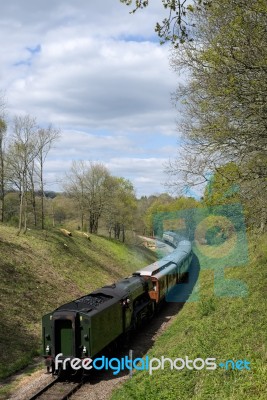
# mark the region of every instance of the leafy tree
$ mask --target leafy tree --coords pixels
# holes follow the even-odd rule
[[[181,236],[185,236],[191,239],[194,232],[194,213],[196,208],[199,207],[199,202],[193,198],[187,197],[172,198],[166,194],[158,197],[147,210],[147,213],[145,218],[147,226],[153,236],[161,236],[163,232],[167,230],[180,231]]]
[[[19,208],[20,204],[19,193],[17,192],[8,192],[5,196],[5,222],[15,226],[19,225],[18,224]]]
[[[170,206],[173,200],[171,196],[165,193],[164,193],[159,196],[155,198],[155,199],[146,211],[145,220],[146,227],[148,231],[150,236],[154,236],[153,218],[155,214],[160,212],[169,211]]]
[[[106,214],[106,219],[109,231],[110,237],[113,230],[114,238],[119,239],[122,234],[122,241],[125,242],[125,233],[128,228],[133,228],[134,218],[137,206],[135,194],[133,185],[130,181],[124,178],[118,177],[112,177],[112,185],[111,187],[112,193]]]
[[[213,206],[231,204],[234,202],[240,202],[241,189],[238,183],[240,176],[238,168],[235,163],[229,163],[216,169],[215,173],[210,179],[205,189],[203,201],[204,204],[211,207]]]
[[[157,196],[153,195],[149,196],[143,196],[139,199],[137,201],[137,209],[135,215],[136,215],[134,227],[136,231],[137,232],[142,235],[146,236],[150,234],[150,232],[148,232],[147,227],[145,221],[145,217],[148,209],[151,205],[157,198]]]
[[[209,180],[209,173],[217,172],[219,167],[232,162],[237,166],[239,183],[242,193],[246,201],[256,197],[262,198],[257,211],[263,225],[266,213],[263,199],[267,193],[267,134],[266,130],[267,94],[267,33],[266,29],[267,17],[267,5],[265,1],[255,0],[248,2],[244,0],[212,0],[210,7],[201,7],[192,14],[194,25],[194,41],[185,43],[173,52],[172,65],[179,73],[186,72],[189,78],[186,84],[179,86],[175,94],[175,100],[183,103],[183,120],[179,127],[184,136],[184,145],[176,159],[166,169],[177,181],[177,176],[182,177],[189,184],[203,184]]]
[[[57,196],[52,199],[47,200],[47,205],[49,209],[49,213],[47,213],[52,219],[52,226],[55,228],[56,224],[60,224],[65,223],[66,220],[75,218],[76,212],[76,205],[75,200],[68,197],[63,194],[58,194]],[[51,224],[51,219],[46,217],[47,225]]]

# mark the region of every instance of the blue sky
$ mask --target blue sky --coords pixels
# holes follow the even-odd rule
[[[59,190],[72,161],[79,159],[102,162],[109,168],[112,174],[130,179],[134,185],[138,196],[159,193],[165,191],[163,184],[167,179],[163,172],[163,166],[170,158],[175,156],[179,134],[176,128],[177,114],[171,103],[171,95],[178,83],[178,78],[169,66],[169,58],[170,50],[168,46],[160,46],[154,31],[155,23],[163,19],[164,13],[161,1],[156,0],[146,9],[133,15],[129,13],[130,9],[116,0],[100,0],[96,2],[77,0],[38,1],[34,0],[13,0],[1,5],[0,34],[1,39],[0,88],[6,94],[9,126],[11,131],[13,116],[19,114],[29,114],[37,119],[38,124],[45,126],[51,123],[61,129],[61,138],[49,155],[46,166],[46,182],[49,189]]]

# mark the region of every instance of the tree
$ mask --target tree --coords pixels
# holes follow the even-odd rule
[[[34,157],[32,161],[29,165],[27,170],[28,180],[28,185],[27,190],[29,197],[29,201],[31,204],[33,212],[34,224],[35,227],[37,227],[37,214],[36,195],[36,160]]]
[[[162,194],[155,200],[147,210],[145,219],[147,227],[151,235],[161,236],[163,232],[167,230],[177,231],[181,232],[181,236],[185,236],[191,239],[194,232],[194,212],[197,207],[199,207],[199,202],[193,198],[189,197],[183,197],[173,198],[166,194]]]
[[[1,205],[0,220],[2,222],[4,222],[5,203],[5,199],[6,185],[7,184],[6,177],[5,147],[6,137],[7,126],[6,121],[6,115],[5,111],[6,105],[6,101],[3,93],[1,91],[0,94],[0,207]]]
[[[40,201],[41,228],[44,229],[44,199],[45,195],[44,188],[44,166],[47,155],[54,142],[60,135],[59,131],[51,125],[47,128],[39,128],[36,122],[36,119],[28,115],[24,116],[16,116],[14,120],[14,131],[10,138],[9,143],[8,151],[6,155],[6,170],[7,178],[15,190],[19,190],[20,200],[19,225],[19,233],[21,230],[24,221],[24,231],[26,233],[29,207],[31,206],[33,214],[34,225],[36,228],[38,221],[38,188],[39,186]]]
[[[5,206],[4,208],[5,194],[5,181],[6,177],[5,168],[5,162],[4,145],[5,135],[7,128],[6,121],[5,123],[4,119],[0,118],[0,193],[1,213],[0,218],[1,222],[4,222],[4,212]]]
[[[154,199],[154,200],[147,209],[146,212],[144,220],[145,220],[145,223],[149,236],[154,236],[155,232],[154,231],[154,218],[155,214],[162,212],[168,211],[171,203],[173,202],[173,198],[169,195],[167,193],[163,193]]]
[[[126,229],[130,227],[133,228],[134,217],[137,205],[136,203],[136,199],[133,185],[130,181],[124,178],[118,177],[111,177],[111,194],[106,213],[105,214],[105,219],[106,219],[110,237],[113,230],[114,238],[119,239],[122,234],[122,242],[126,241],[125,240],[125,235]]]
[[[136,201],[133,184],[128,180],[120,177],[113,177],[108,170],[103,164],[83,161],[73,161],[70,172],[66,176],[67,183],[64,186],[66,193],[74,200],[78,210],[81,223],[81,229],[84,230],[86,219],[88,222],[88,229],[90,233],[97,233],[100,219],[105,223],[108,229],[110,237],[113,233],[116,239],[121,239],[124,243],[126,229],[133,227],[134,218],[136,207]]]
[[[143,196],[139,199],[137,201],[137,209],[135,215],[135,222],[134,227],[137,232],[142,235],[146,236],[150,234],[151,233],[147,231],[147,226],[145,222],[145,217],[148,209],[151,205],[157,198],[157,196],[153,195],[152,195],[148,197],[147,196]]]
[[[85,186],[85,193],[86,207],[88,211],[89,215],[89,232],[97,234],[98,228],[99,220],[108,204],[110,196],[112,186],[112,182],[110,178],[110,174],[107,168],[103,164],[99,163],[90,163],[90,166],[86,175]]]
[[[60,136],[60,130],[56,129],[51,125],[47,128],[38,129],[37,134],[37,141],[38,151],[37,156],[38,166],[37,173],[39,177],[40,182],[41,202],[41,228],[44,229],[44,199],[45,195],[44,190],[44,164],[47,156],[53,144]]]
[[[5,221],[12,224],[13,226],[13,223],[16,227],[18,224],[19,209],[20,203],[19,193],[14,191],[6,193],[5,198]]]
[[[244,0],[212,0],[211,7],[200,8],[192,14],[194,25],[194,41],[185,43],[173,52],[172,65],[180,73],[185,71],[189,77],[187,84],[178,86],[175,96],[175,100],[183,103],[183,120],[179,127],[184,136],[184,145],[175,161],[170,164],[166,170],[176,178],[179,174],[189,184],[200,184],[208,181],[210,173],[230,162],[234,163],[239,170],[238,184],[246,188],[247,198],[252,194],[261,196],[267,191],[267,129],[266,117],[267,109],[267,33],[266,29],[267,17],[267,5],[265,1],[255,0],[248,2]],[[259,213],[264,211],[260,208]]]
[[[155,31],[161,39],[161,44],[169,41],[176,47],[185,42],[189,42],[193,41],[192,27],[194,29],[194,23],[190,22],[190,15],[201,8],[208,8],[212,4],[212,0],[162,0],[162,4],[164,8],[168,13],[161,23],[157,22],[155,27]],[[139,9],[147,8],[149,4],[149,0],[135,0],[135,7],[130,13],[135,13]],[[132,5],[133,1],[131,0],[120,0],[120,2],[125,4],[128,6]]]
[[[24,116],[17,116],[14,120],[14,131],[8,153],[8,163],[10,179],[15,180],[20,192],[20,201],[19,222],[18,235],[21,231],[23,222],[24,224],[24,233],[26,233],[27,227],[27,213],[28,199],[29,177],[29,169],[31,169],[32,164],[39,151],[36,138],[36,120],[28,115]]]
[[[88,166],[85,161],[73,161],[71,167],[70,172],[66,174],[66,181],[67,183],[63,186],[68,195],[76,201],[77,207],[79,211],[79,215],[81,223],[81,230],[84,231],[85,220],[86,216],[86,200],[85,195],[86,197],[85,185],[86,177],[88,170]]]
[[[52,221],[52,225],[54,228],[56,224],[63,224],[68,217],[68,219],[75,218],[76,214],[76,205],[77,207],[75,200],[68,197],[63,194],[58,194],[57,196],[52,199],[49,199],[50,211],[50,215],[52,218],[51,224]]]
[[[210,207],[214,206],[231,204],[235,202],[240,202],[241,193],[241,189],[238,184],[240,173],[236,164],[232,163],[229,163],[216,169],[214,175],[210,177],[209,183],[207,185],[205,189],[204,195],[203,202],[206,206]]]
[[[98,229],[99,220],[107,206],[109,202],[110,196],[112,189],[112,182],[110,174],[107,168],[103,164],[90,162],[89,165],[82,161],[73,163],[70,174],[66,175],[69,182],[65,185],[65,189],[70,196],[77,199],[81,215],[82,215],[82,228],[83,226],[84,216],[88,218],[89,233],[97,233]]]

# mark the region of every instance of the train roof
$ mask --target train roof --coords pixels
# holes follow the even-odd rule
[[[177,236],[178,236],[178,234],[172,231],[166,231],[162,234],[164,235]]]
[[[143,284],[145,285],[145,281],[140,277],[135,276],[131,276],[111,285],[107,285],[95,291],[63,305],[56,309],[55,312],[67,311],[77,311],[89,313],[91,311],[99,310],[104,309],[108,307],[122,299],[126,298],[132,292]]]
[[[110,286],[105,286],[101,289],[100,290],[104,289],[108,294],[111,288],[113,294],[115,290],[115,296],[121,297],[125,297],[131,293],[135,290],[139,288],[141,284],[145,285],[145,281],[140,281],[140,277],[134,276],[130,276]]]
[[[183,261],[183,260],[190,252],[192,247],[190,241],[184,240],[180,242],[179,243],[176,249],[168,255],[161,259],[162,260],[157,261],[150,265],[140,270],[136,271],[135,275],[148,276],[155,276],[160,273],[164,270],[172,265],[176,265]]]
[[[173,263],[170,263],[166,268],[161,271],[160,271],[154,275],[153,274],[153,278],[159,279],[163,276],[173,273],[174,273],[174,272],[177,268],[177,264]]]
[[[172,263],[171,261],[167,260],[165,259],[167,258],[164,258],[160,260],[155,262],[152,264],[142,269],[135,272],[134,274],[136,275],[147,276],[151,276],[160,271],[164,269]]]
[[[183,251],[187,253],[191,253],[190,252],[192,249],[192,245],[190,241],[188,240],[181,240],[178,245],[176,249],[181,249],[179,250]]]

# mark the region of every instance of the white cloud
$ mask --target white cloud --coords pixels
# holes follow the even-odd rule
[[[62,160],[82,159],[85,160],[93,160],[97,159],[101,160],[101,155],[104,154],[106,158],[108,154],[112,154],[120,148],[120,153],[129,151],[131,147],[136,146],[127,136],[113,135],[102,135],[104,136],[78,131],[64,131],[61,136],[61,137],[52,149],[49,155],[49,159],[56,159],[59,155]]]
[[[134,157],[130,158],[126,157],[121,157],[119,158],[113,158],[105,164],[112,172],[114,175],[123,176],[131,180],[134,184],[138,196],[152,194],[158,192],[160,188],[162,189],[162,183],[164,182],[165,178],[163,171],[163,166],[167,159],[163,158],[157,158],[153,157],[149,158],[142,158]]]
[[[18,113],[28,113],[36,117],[40,124],[44,125],[51,122],[62,129],[62,137],[50,154],[47,165],[47,180],[55,178],[56,174],[62,175],[63,169],[70,164],[71,159],[86,159],[102,161],[116,174],[130,178],[138,185],[138,192],[151,190],[155,191],[164,190],[161,184],[164,180],[162,169],[162,160],[175,145],[175,110],[171,107],[170,92],[175,90],[176,77],[169,67],[168,58],[168,48],[160,45],[152,39],[155,22],[163,18],[164,11],[160,0],[154,1],[147,9],[133,15],[129,14],[130,9],[121,4],[118,0],[111,0],[92,2],[85,0],[65,0],[38,2],[32,0],[14,1],[1,5],[0,34],[2,38],[1,45],[1,56],[0,87],[6,90],[10,117]],[[152,173],[151,168],[157,171]]]
[[[38,114],[42,121],[51,120],[57,124],[93,127],[101,125],[102,129],[131,130],[141,130],[154,129],[167,131],[172,129],[175,114],[171,107],[169,95],[174,83],[173,76],[168,69],[167,54],[164,48],[160,48],[155,43],[145,42],[140,43],[116,41],[112,39],[95,41],[80,37],[73,39],[73,35],[70,33],[56,43],[42,43],[42,52],[37,55],[30,72],[26,77],[15,80],[9,89],[10,102],[19,113],[24,110]],[[150,65],[153,58],[154,66]]]

